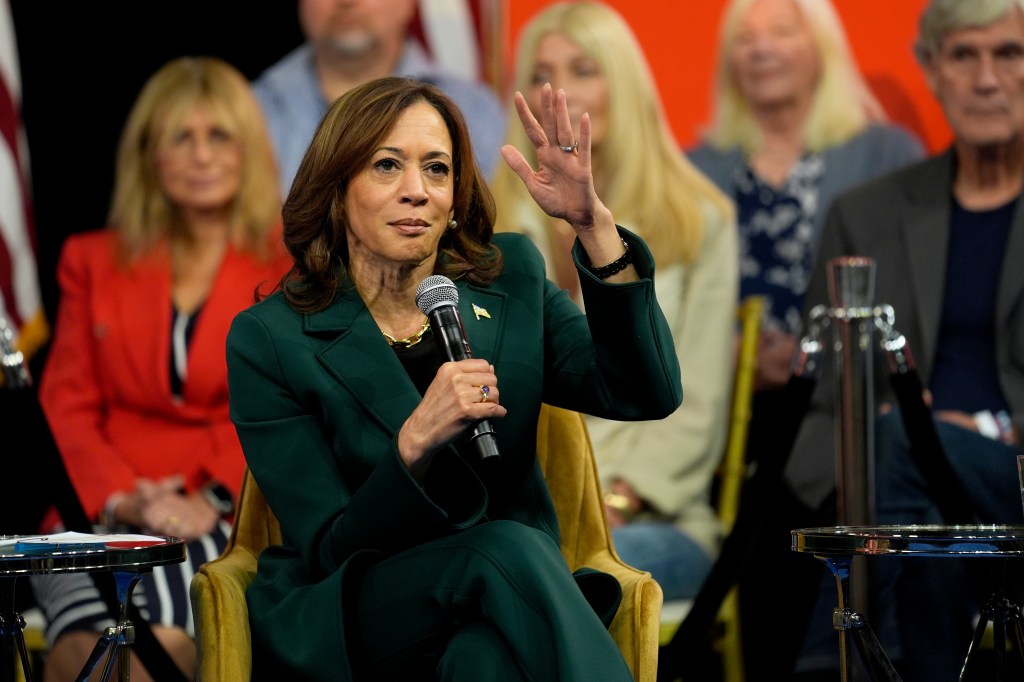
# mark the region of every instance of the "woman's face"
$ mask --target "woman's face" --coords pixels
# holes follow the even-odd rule
[[[598,148],[606,135],[609,123],[608,119],[609,97],[607,80],[597,61],[561,33],[551,32],[542,37],[537,46],[536,57],[528,91],[525,95],[530,108],[539,119],[541,88],[546,83],[550,83],[554,91],[560,88],[565,90],[570,118],[573,122],[575,139],[579,139],[578,121],[583,113],[589,113],[592,125],[592,148]]]
[[[228,210],[242,187],[244,153],[241,142],[233,135],[214,121],[203,106],[197,104],[185,118],[180,128],[173,131],[159,143],[156,154],[156,166],[159,183],[168,200],[186,214],[204,214]]]
[[[352,176],[343,202],[348,223],[347,236],[350,258],[349,268],[365,276],[368,270],[391,271],[396,267],[417,266],[427,263],[432,267],[438,244],[452,215],[454,191],[454,164],[452,143],[445,121],[433,106],[421,101],[406,109],[373,153],[365,167]]]
[[[820,58],[815,40],[794,0],[757,0],[750,7],[740,22],[729,55],[731,70],[742,95],[755,108],[782,106],[810,100],[817,85],[820,68]]]

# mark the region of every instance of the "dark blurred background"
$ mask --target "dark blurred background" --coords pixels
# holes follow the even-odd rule
[[[55,319],[57,296],[55,269],[63,239],[71,233],[103,226],[112,188],[114,157],[120,131],[133,101],[146,79],[169,59],[183,55],[214,55],[229,61],[251,79],[302,41],[294,0],[259,2],[232,0],[175,0],[171,3],[141,0],[53,3],[36,0],[12,0],[11,5],[22,77],[22,113],[29,144],[41,289],[49,320]]]

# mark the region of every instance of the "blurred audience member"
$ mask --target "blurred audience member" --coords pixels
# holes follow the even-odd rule
[[[258,285],[274,285],[292,263],[281,241],[279,192],[269,137],[258,105],[244,76],[226,62],[206,57],[184,57],[169,62],[148,80],[131,110],[119,142],[114,191],[106,229],[70,236],[64,245],[57,272],[61,294],[53,341],[40,383],[40,399],[72,481],[88,515],[107,528],[182,537],[188,541],[186,563],[157,568],[137,585],[133,596],[156,635],[183,673],[192,678],[196,658],[188,586],[198,565],[219,555],[225,545],[246,462],[228,413],[225,341],[232,316],[252,303]],[[89,575],[34,576],[32,585],[46,616],[50,649],[44,670],[47,682],[75,679],[105,628],[115,624]],[[132,680],[149,680],[147,672],[133,663]]]
[[[684,404],[665,420],[631,423],[587,416],[617,553],[625,562],[653,573],[669,599],[690,598],[698,591],[718,551],[722,531],[710,502],[712,478],[725,446],[731,380],[731,343],[737,296],[737,254],[735,225],[729,200],[686,160],[670,131],[663,114],[660,98],[642,51],[627,23],[611,8],[598,2],[559,2],[544,9],[524,27],[517,47],[515,89],[524,93],[532,110],[538,113],[543,84],[565,90],[573,121],[587,111],[593,124],[592,159],[596,192],[622,222],[648,242],[660,270],[655,289],[673,333],[686,390]],[[497,229],[525,232],[545,255],[549,276],[581,303],[580,285],[570,251],[577,238],[569,224],[541,212],[513,170],[502,167],[492,182],[498,205]],[[506,140],[520,149],[531,149],[522,126],[510,125]]]
[[[886,116],[856,67],[840,20],[830,0],[731,0],[724,10],[719,36],[713,122],[704,140],[689,156],[735,203],[739,228],[740,296],[764,295],[768,303],[758,350],[754,400],[748,440],[748,460],[775,455],[779,424],[789,423],[779,393],[791,375],[791,363],[803,325],[804,299],[828,206],[837,194],[877,175],[923,158],[923,145],[907,131],[886,122]],[[783,580],[795,590],[817,585],[824,595],[832,595],[828,574],[820,564],[789,551],[791,529],[821,523],[806,507],[829,509],[827,519],[834,515],[834,501],[823,499],[832,486],[808,503],[785,487],[774,499],[752,553],[762,562],[791,566]],[[791,603],[788,592],[754,569],[741,577],[741,604],[746,625],[754,628],[768,608],[780,618],[783,632],[803,632],[816,602],[812,595]],[[802,637],[770,638],[751,631],[743,638],[750,679],[789,674],[795,663]],[[826,631],[827,640],[811,646],[827,661],[837,657],[834,632]],[[805,472],[820,467],[793,454],[795,486]],[[821,446],[804,454],[817,460],[833,458],[833,450]],[[818,635],[817,621],[810,630]]]
[[[1020,208],[1024,174],[1024,4],[1019,0],[995,0],[967,3],[957,0],[932,0],[922,14],[916,52],[926,79],[955,137],[950,148],[937,156],[877,179],[838,197],[828,215],[816,269],[808,291],[807,304],[827,303],[826,262],[836,256],[859,255],[874,258],[876,269],[875,301],[893,305],[896,328],[907,337],[933,414],[938,435],[962,492],[949,491],[973,518],[946,519],[938,512],[942,501],[911,457],[909,440],[899,410],[883,410],[895,402],[884,357],[876,358],[875,400],[885,413],[877,418],[875,431],[877,518],[883,524],[951,523],[1020,524],[1022,514],[1015,455],[1022,454],[1021,431],[1024,426],[1024,310],[1019,304],[1024,291],[1024,215]],[[981,602],[993,592],[989,568],[973,559],[904,559],[881,561],[873,593],[879,596],[874,625],[905,682],[956,679],[969,649]],[[817,390],[822,409],[809,415],[795,452],[810,452],[803,475],[815,474],[818,489],[829,490],[835,479],[831,444],[833,385],[823,379]],[[1020,571],[1008,571],[1011,602],[1021,603]],[[928,451],[925,461],[938,455]]]
[[[487,175],[497,166],[505,121],[504,109],[494,91],[482,82],[473,82],[446,72],[433,63],[421,45],[409,32],[418,0],[298,0],[298,19],[306,41],[260,75],[254,82],[254,89],[266,117],[278,159],[282,195],[287,195],[297,169],[321,119],[335,99],[357,85],[387,75],[405,76],[435,84],[457,103],[467,119],[476,157]]]
[[[856,68],[841,24],[830,0],[732,0],[725,10],[720,32],[714,102],[714,122],[704,142],[690,152],[690,159],[735,201],[740,232],[740,298],[756,294],[767,297],[766,319],[758,357],[757,389],[779,388],[788,380],[791,360],[801,328],[802,304],[825,214],[834,195],[873,176],[923,157],[923,146],[906,130],[885,123],[886,116]]]

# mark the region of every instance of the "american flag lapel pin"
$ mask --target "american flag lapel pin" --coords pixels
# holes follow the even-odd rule
[[[476,318],[478,320],[483,317],[490,319],[490,315],[488,311],[484,308],[479,306],[474,303],[472,306],[473,311]]]

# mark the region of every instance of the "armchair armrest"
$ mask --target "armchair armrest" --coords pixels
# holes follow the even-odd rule
[[[256,558],[243,549],[236,546],[232,552],[204,565],[193,577],[190,587],[196,625],[197,648],[204,648],[203,634],[216,632],[217,656],[203,656],[199,679],[227,682],[249,680],[251,676],[251,639],[245,590],[256,574]]]
[[[197,679],[212,682],[250,682],[252,670],[252,646],[245,590],[255,577],[258,555],[268,544],[280,543],[280,529],[250,473],[246,471],[238,502],[234,525],[227,545],[220,557],[203,565],[193,577],[190,586],[198,654]]]
[[[654,682],[657,677],[660,623],[663,592],[650,573],[628,566],[615,553],[605,515],[599,479],[588,432],[582,414],[543,404],[538,424],[538,457],[555,505],[560,527],[562,553],[572,571],[584,565],[613,575],[622,586],[623,600],[609,628],[637,682]]]

